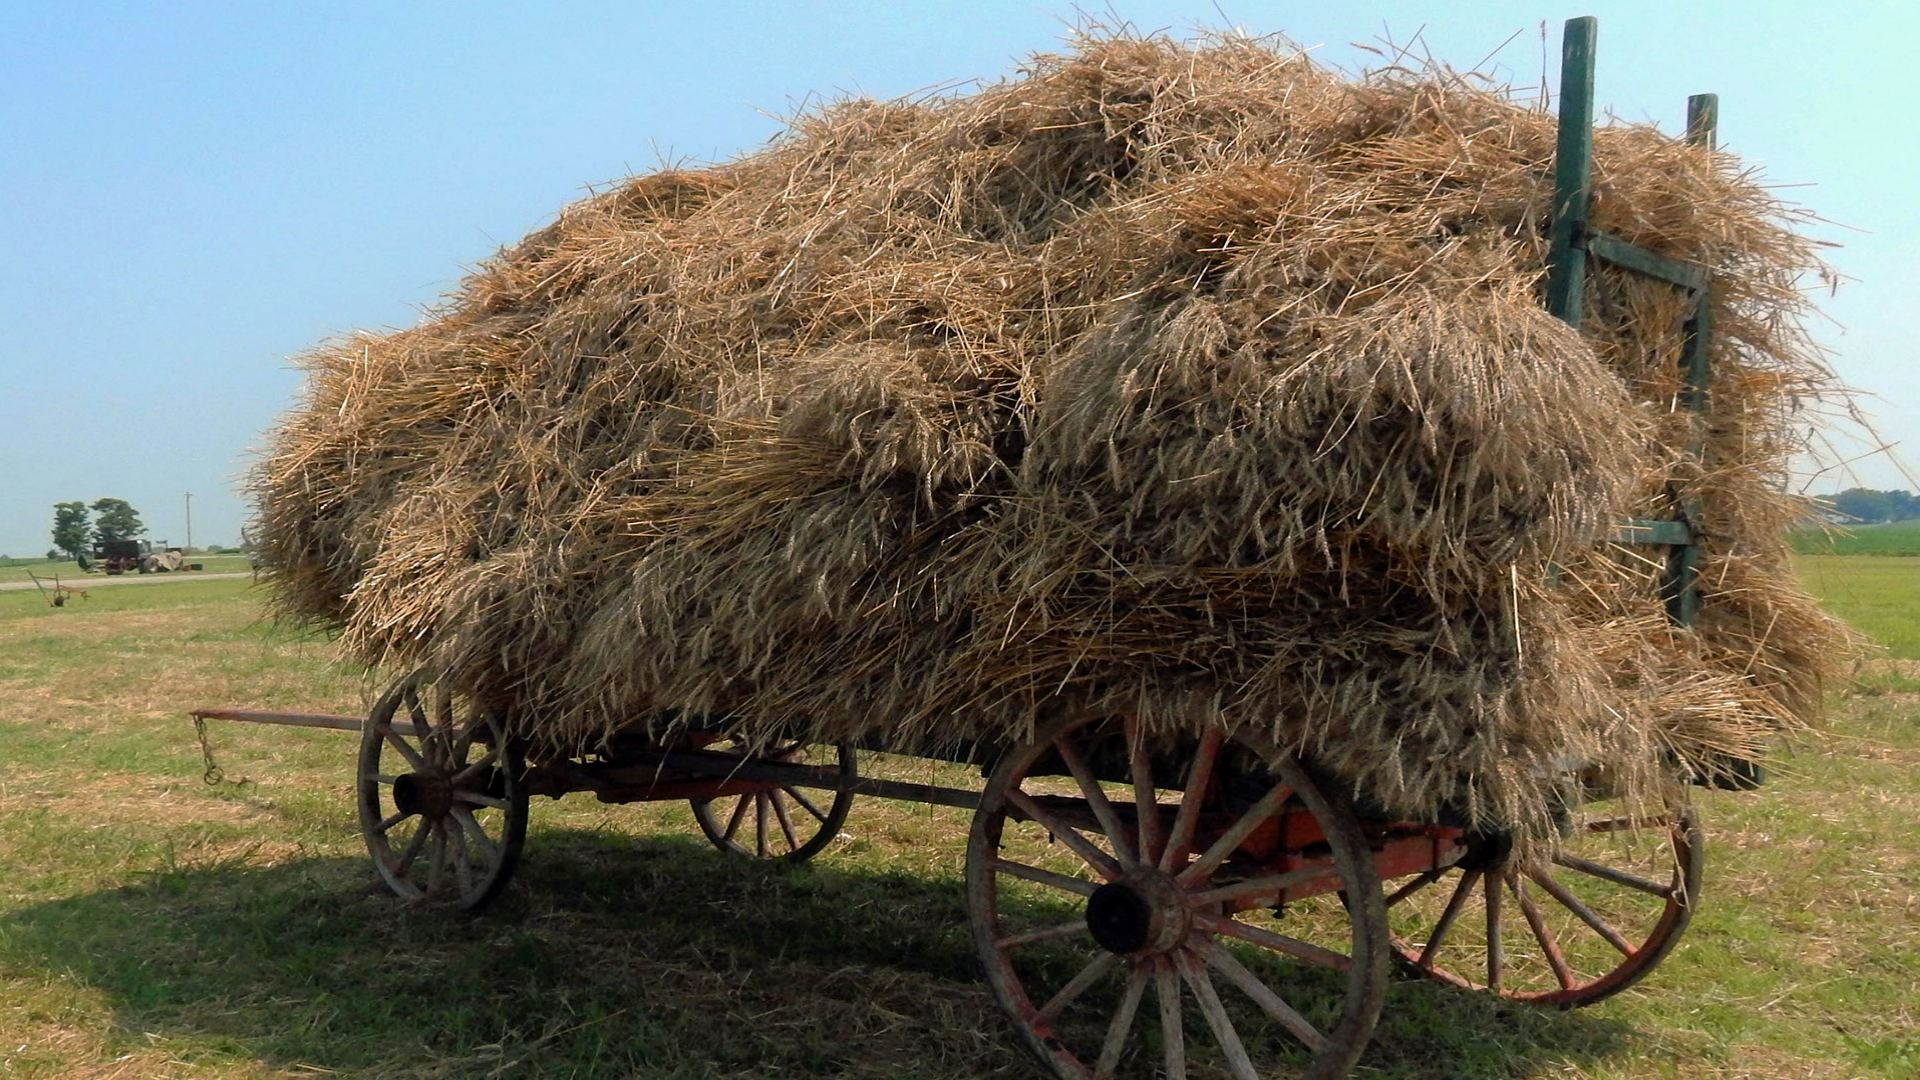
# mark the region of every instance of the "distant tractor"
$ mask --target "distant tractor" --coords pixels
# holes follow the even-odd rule
[[[88,572],[98,571],[110,575],[119,575],[131,570],[141,574],[203,569],[201,564],[187,562],[183,549],[170,547],[163,541],[157,546],[148,540],[115,540],[96,543],[90,553],[83,553],[76,559],[81,570]]]

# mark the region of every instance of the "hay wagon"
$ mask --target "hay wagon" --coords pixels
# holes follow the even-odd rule
[[[1558,844],[1529,847],[1505,831],[1473,828],[1464,810],[1411,821],[1369,805],[1322,770],[1245,729],[1170,736],[1129,715],[1041,717],[1028,741],[978,740],[947,746],[938,759],[978,769],[982,784],[963,787],[862,775],[861,754],[893,749],[884,739],[819,744],[806,729],[750,741],[723,716],[623,727],[588,754],[546,753],[517,718],[482,708],[450,679],[421,671],[396,683],[365,717],[201,709],[195,717],[359,730],[356,799],[362,832],[379,876],[399,897],[473,911],[500,894],[520,857],[532,797],[589,793],[605,803],[687,800],[700,829],[716,847],[747,857],[806,861],[832,844],[858,795],[971,809],[965,873],[969,923],[987,981],[1023,1044],[1064,1078],[1203,1071],[1250,1079],[1276,1067],[1314,1077],[1344,1076],[1370,1038],[1392,970],[1508,999],[1571,1009],[1606,997],[1639,981],[1673,949],[1699,899],[1703,843],[1680,784],[1663,808],[1631,805],[1573,763],[1543,783],[1574,794],[1555,803]],[[1547,308],[1577,327],[1590,257],[1674,286],[1690,307],[1680,359],[1684,407],[1705,410],[1711,281],[1705,270],[1590,229],[1593,20],[1569,22],[1564,54]],[[1664,549],[1666,616],[1678,626],[1694,622],[1698,601],[1697,507],[1676,498],[1670,518],[1629,522],[1615,539]],[[1707,94],[1689,100],[1688,140],[1712,145],[1716,100]],[[1753,767],[1735,761],[1710,781],[1742,787],[1755,778]]]
[[[721,727],[686,732],[665,743],[637,728],[584,758],[529,757],[505,717],[483,711],[430,675],[409,676],[388,691],[365,718],[202,709],[196,716],[361,730],[356,785],[359,825],[379,876],[399,897],[473,911],[500,894],[520,857],[532,797],[586,792],[607,803],[686,799],[709,842],[737,855],[805,862],[833,842],[858,795],[971,808],[965,872],[969,923],[987,981],[1023,1043],[1063,1077],[1111,1077],[1158,1063],[1172,1077],[1203,1061],[1236,1078],[1269,1075],[1273,1054],[1310,1077],[1342,1076],[1364,1048],[1382,1006],[1391,969],[1512,1000],[1569,1008],[1600,1000],[1640,980],[1675,946],[1698,899],[1702,862],[1701,834],[1683,803],[1664,813],[1633,813],[1601,799],[1566,809],[1562,841],[1549,862],[1517,859],[1510,834],[1472,831],[1462,821],[1408,822],[1367,810],[1304,763],[1257,738],[1212,731],[1195,741],[1157,741],[1132,717],[1078,717],[1043,725],[1028,744],[962,746],[944,760],[980,767],[983,787],[942,786],[860,775],[858,745],[808,746],[800,738],[750,752]]]

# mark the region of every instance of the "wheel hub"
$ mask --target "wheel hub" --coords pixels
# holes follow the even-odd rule
[[[1511,858],[1514,845],[1513,833],[1502,832],[1468,832],[1463,838],[1467,850],[1455,865],[1464,870],[1493,871],[1504,869]]]
[[[453,787],[447,775],[435,772],[413,772],[396,777],[392,794],[396,806],[402,813],[415,814],[432,819],[443,817],[450,811],[453,801]]]
[[[1089,931],[1097,943],[1111,952],[1123,955],[1153,955],[1170,951],[1185,937],[1192,924],[1185,893],[1171,876],[1158,872],[1103,884],[1089,897],[1085,917]]]

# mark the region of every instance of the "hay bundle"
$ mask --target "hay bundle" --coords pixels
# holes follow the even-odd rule
[[[1791,580],[1780,535],[1799,511],[1782,493],[1793,396],[1829,389],[1830,376],[1799,331],[1796,279],[1812,260],[1769,195],[1720,158],[1641,127],[1597,133],[1595,225],[1718,273],[1712,414],[1705,425],[1678,407],[1681,302],[1668,286],[1596,271],[1581,334],[1540,310],[1554,119],[1446,75],[1343,79],[1270,42],[1095,39],[975,95],[908,103],[845,102],[798,121],[765,151],[703,171],[660,171],[588,199],[485,265],[420,327],[326,345],[307,356],[310,384],[255,477],[261,545],[286,612],[337,626],[349,653],[370,665],[436,665],[554,749],[587,747],[616,727],[721,715],[745,734],[879,735],[906,750],[971,736],[1020,738],[1051,713],[1124,709],[1166,732],[1258,726],[1389,808],[1427,816],[1444,804],[1526,830],[1546,819],[1552,778],[1576,761],[1640,791],[1715,749],[1745,750],[1814,709],[1830,627]],[[1704,617],[1696,630],[1669,627],[1658,594],[1657,550],[1608,543],[1619,518],[1664,516],[1689,496],[1704,502]]]

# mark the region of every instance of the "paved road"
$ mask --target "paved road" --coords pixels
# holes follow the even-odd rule
[[[165,573],[141,575],[135,574],[112,576],[83,574],[76,576],[62,575],[60,583],[84,590],[111,585],[155,584],[173,581],[200,581],[245,578],[253,576],[246,572],[216,573],[181,571]],[[36,589],[34,581],[0,583],[0,592]],[[42,578],[45,587],[52,588],[51,579]]]

